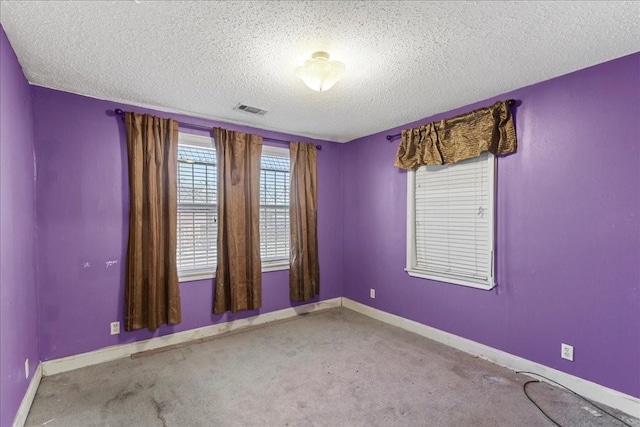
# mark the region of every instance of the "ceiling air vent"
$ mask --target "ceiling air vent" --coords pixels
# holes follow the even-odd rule
[[[243,104],[238,104],[232,109],[236,110],[243,111],[251,114],[263,116],[267,114],[268,110],[263,109],[256,107]]]

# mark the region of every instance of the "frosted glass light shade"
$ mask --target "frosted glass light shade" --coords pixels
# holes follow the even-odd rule
[[[305,61],[304,65],[296,68],[295,74],[310,88],[317,91],[325,91],[330,89],[337,81],[341,79],[344,74],[346,68],[343,63],[335,61],[329,61],[329,54],[325,52],[316,52],[312,54],[312,59]]]

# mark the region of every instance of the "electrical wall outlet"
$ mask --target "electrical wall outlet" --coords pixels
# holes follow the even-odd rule
[[[574,355],[574,350],[573,346],[566,344],[562,343],[561,346],[561,357],[566,360],[573,361]]]
[[[116,335],[120,333],[120,322],[111,322],[110,326],[111,334],[112,335]]]
[[[371,288],[370,291],[370,298],[375,299],[375,289]]]
[[[24,365],[25,369],[25,378],[28,379],[29,377],[30,370],[29,369],[29,361],[28,357],[25,361]]]

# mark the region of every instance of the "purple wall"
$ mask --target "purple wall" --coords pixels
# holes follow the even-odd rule
[[[31,99],[29,86],[3,29],[0,26],[0,425],[5,426],[11,425],[39,360],[38,347],[36,276],[35,271],[35,220],[33,131]],[[29,378],[25,379],[24,361],[28,358],[30,362]]]
[[[624,392],[640,398],[640,134],[640,54],[636,54],[342,145],[325,142],[319,157],[319,221],[322,300],[342,296],[450,332]],[[110,336],[109,322],[122,319],[128,208],[126,153],[123,122],[106,113],[115,107],[285,139],[300,139],[289,135],[164,113],[37,87],[29,88],[5,34],[1,31],[0,84],[0,233],[0,330],[1,425],[10,424],[29,383],[24,378],[24,358],[30,358],[32,374],[38,360],[48,360],[289,307],[287,271],[264,273],[262,310],[218,316],[211,314],[213,281],[182,282],[183,324],[173,327],[161,327],[154,335],[146,330]],[[506,97],[522,101],[515,111],[519,153],[498,160],[497,235],[497,289],[485,291],[409,277],[404,271],[406,235],[406,174],[392,166],[398,142],[388,144],[383,136],[413,125],[452,116]],[[559,358],[561,341],[575,346],[574,363]],[[33,150],[39,166],[35,194]],[[38,230],[37,271],[34,220]],[[376,300],[368,299],[370,287],[376,288]],[[115,260],[119,263],[107,269],[105,262]]]
[[[345,297],[377,308],[467,338],[638,397],[640,395],[640,56],[636,54],[511,92],[507,94],[348,143],[344,152],[344,211]],[[498,160],[497,209],[497,289],[486,291],[410,277],[405,273],[406,217],[406,173],[392,167],[398,141],[389,144],[384,137],[408,127],[448,117],[506,98],[521,100],[514,112],[519,143],[518,153]],[[575,362],[560,359],[561,342],[575,346]],[[376,288],[376,299],[369,299],[369,288]]]
[[[33,86],[35,141],[38,166],[37,193],[38,202],[37,209],[40,316],[40,336],[41,360],[47,360],[94,350],[119,343],[135,341],[272,311],[292,306],[288,296],[288,271],[265,273],[263,283],[263,305],[262,310],[222,316],[212,314],[213,280],[181,283],[183,323],[174,327],[164,326],[154,334],[146,330],[110,336],[109,323],[118,320],[123,321],[124,275],[128,226],[128,186],[125,133],[122,121],[106,113],[116,108],[155,114],[180,120],[257,133],[267,137],[289,140],[300,138],[282,134],[143,109]],[[321,293],[317,301],[342,296],[343,261],[341,236],[341,157],[344,146],[317,140],[324,147],[318,156],[319,190],[319,245],[321,268]],[[118,260],[115,266],[106,269],[105,261]],[[83,268],[88,261],[90,268]]]

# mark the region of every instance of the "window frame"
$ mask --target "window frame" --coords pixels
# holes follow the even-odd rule
[[[289,256],[287,259],[268,261],[262,261],[262,272],[278,271],[283,270],[288,270],[290,266],[290,255],[291,251],[290,242],[290,230],[288,234],[289,238]],[[261,157],[263,156],[280,157],[290,159],[289,148],[271,146],[262,144],[262,150]],[[290,178],[289,176],[289,193],[290,191]],[[292,172],[289,168],[289,174]],[[290,201],[288,207],[290,209]]]
[[[200,148],[215,149],[215,142],[212,136],[199,135],[183,132],[179,132],[179,137],[178,144],[192,146]],[[179,282],[188,282],[215,278],[215,269],[210,272],[195,272],[191,273],[178,271],[179,276],[178,278]],[[284,270],[289,270],[289,259],[275,261],[263,262],[261,270],[263,273],[268,272]],[[261,156],[265,155],[269,156],[290,158],[288,147],[276,147],[263,144]],[[179,187],[179,174],[176,178],[177,184]],[[178,201],[177,205],[181,204]]]
[[[185,145],[200,148],[211,149],[215,149],[214,139],[210,136],[192,134],[183,132],[179,132],[179,136],[178,145]],[[178,268],[178,278],[179,282],[199,281],[199,280],[215,278],[215,269],[211,272],[193,271],[181,272]],[[180,179],[179,170],[178,168],[176,180],[179,189]],[[178,199],[177,206],[179,210],[180,201]],[[217,204],[216,202],[215,207],[217,216]],[[176,243],[178,239],[176,235]]]
[[[415,213],[416,203],[416,170],[409,170],[407,174],[407,219],[406,236],[407,240],[406,253],[406,266],[405,270],[410,276],[425,279],[446,283],[465,286],[485,290],[491,290],[496,286],[495,277],[495,244],[496,196],[496,160],[494,155],[487,152],[486,166],[488,169],[488,205],[491,207],[488,231],[489,251],[489,276],[486,281],[477,280],[467,277],[463,277],[436,273],[417,268],[416,229]],[[455,164],[448,166],[455,167]]]

